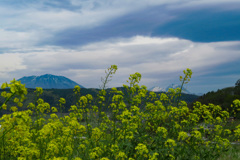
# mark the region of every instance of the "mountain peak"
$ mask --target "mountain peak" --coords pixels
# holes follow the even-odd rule
[[[176,84],[172,84],[170,85],[165,88],[157,86],[153,87],[150,89],[148,90],[155,92],[166,92],[171,88],[176,89],[177,88],[181,88],[181,85]],[[191,93],[186,89],[183,87],[182,89],[182,93],[191,94],[193,93]]]
[[[43,75],[40,76],[55,76],[57,75],[47,74],[45,74]]]
[[[45,75],[37,76],[29,76],[27,77],[25,76],[17,80],[20,80],[22,84],[25,84],[27,88],[31,88],[42,87],[44,89],[53,89],[51,88],[58,89],[68,89],[73,88],[77,85],[78,85],[82,88],[84,88],[84,87],[69,79],[63,76],[58,76],[50,74],[43,74]]]

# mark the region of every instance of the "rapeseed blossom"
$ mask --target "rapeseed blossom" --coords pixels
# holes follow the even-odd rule
[[[135,150],[138,152],[136,154],[143,157],[147,158],[148,157],[148,153],[149,151],[146,146],[147,145],[145,145],[141,143],[140,142],[137,146],[136,148],[135,146]]]
[[[180,133],[179,131],[178,140],[179,141],[183,141],[189,137],[187,133],[188,132],[181,131]]]
[[[177,146],[177,145],[175,141],[176,140],[171,139],[167,139],[164,144],[165,144],[165,147],[170,148]]]
[[[160,136],[164,138],[166,138],[168,133],[166,128],[162,127],[158,127],[156,133]]]

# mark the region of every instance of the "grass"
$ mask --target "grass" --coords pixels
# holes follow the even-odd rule
[[[221,154],[220,158],[217,159],[219,160],[239,160],[240,158],[240,145],[235,145],[233,144],[231,149],[228,151],[222,154]]]

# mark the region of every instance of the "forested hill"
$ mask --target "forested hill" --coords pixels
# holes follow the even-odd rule
[[[67,111],[70,107],[72,105],[76,104],[76,102],[78,98],[74,93],[73,89],[45,89],[44,88],[43,93],[39,98],[42,98],[45,102],[49,103],[52,108],[54,106],[58,108],[59,100],[61,98],[65,98],[66,100],[66,104],[64,105],[66,110]],[[35,89],[32,89],[28,88],[28,93],[26,97],[26,100],[24,100],[23,105],[23,107],[19,108],[18,106],[19,110],[23,110],[27,109],[27,105],[32,102],[33,103],[35,103],[35,99],[37,98],[35,92],[34,94]],[[82,97],[84,95],[90,94],[94,97],[96,97],[98,92],[96,89],[91,89],[81,88],[81,93]],[[3,114],[9,113],[11,112],[3,110],[0,112],[0,116]],[[4,101],[4,98],[2,97],[0,97],[0,104],[1,106]],[[12,102],[8,103],[8,106],[16,106],[16,104]],[[0,93],[4,91],[5,90],[0,89]]]
[[[71,106],[72,105],[76,104],[76,101],[80,99],[79,98],[78,96],[77,98],[73,91],[73,89],[45,89],[44,88],[43,93],[39,98],[42,98],[45,102],[49,103],[52,108],[53,106],[58,108],[59,100],[61,98],[65,98],[66,100],[65,108],[64,112],[68,112]],[[27,105],[31,102],[34,103],[36,98],[36,94],[34,93],[35,89],[28,89],[27,99],[23,102],[23,107],[21,108],[19,108],[19,110],[23,110],[27,109]],[[91,94],[93,97],[93,101],[96,100],[98,92],[99,93],[100,90],[98,89],[93,89],[81,88],[80,92],[80,96],[85,96],[83,95]],[[193,102],[194,100],[198,98],[198,96],[189,94],[182,94],[181,98],[180,99],[185,101],[189,104]],[[110,103],[111,101],[111,97],[114,95],[110,94],[110,92],[111,89],[106,89],[107,93],[106,98],[107,103]],[[116,89],[123,91],[124,95],[128,95],[127,94],[126,90],[122,87],[120,87]],[[3,114],[10,113],[8,108],[8,111],[2,110],[0,114]],[[1,106],[4,101],[4,98],[0,96],[0,104]],[[12,102],[8,103],[8,106],[16,106],[16,104]],[[157,95],[164,92],[156,92]],[[0,89],[0,94],[3,90]]]
[[[222,109],[226,110],[228,108],[229,110],[232,103],[235,99],[240,99],[240,86],[236,86],[234,87],[230,87],[219,90],[215,92],[214,91],[210,92],[207,93],[202,96],[201,96],[194,101],[194,102],[198,101],[202,103],[202,104],[206,104],[206,105],[210,103],[217,105],[219,105],[223,108]],[[191,105],[192,108],[193,104],[193,102]]]

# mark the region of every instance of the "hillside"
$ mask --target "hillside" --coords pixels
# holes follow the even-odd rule
[[[43,94],[39,97],[45,100],[44,101],[50,104],[50,106],[54,106],[58,108],[59,100],[61,98],[65,98],[66,100],[65,108],[64,112],[68,112],[68,111],[72,105],[76,104],[76,102],[79,98],[74,94],[73,89],[44,89]],[[27,99],[24,101],[23,106],[22,108],[19,108],[19,110],[23,110],[27,109],[27,105],[31,102],[35,102],[36,95],[34,94],[35,89],[28,89]],[[92,95],[94,100],[92,101],[96,100],[98,92],[101,90],[99,89],[93,89],[81,88],[81,92],[80,90],[81,96],[83,96],[89,94],[91,94]],[[196,99],[198,98],[198,96],[189,94],[185,94],[183,93],[180,99],[185,101],[190,104],[191,103]],[[106,89],[107,92],[106,97],[106,102],[108,105],[111,101],[113,94],[110,93],[111,89]],[[128,95],[127,94],[126,90],[122,87],[117,88],[117,89],[123,91],[124,95]],[[2,104],[4,100],[3,97],[0,97],[0,105]],[[2,110],[1,114],[2,113],[5,114],[10,112],[8,111]],[[9,106],[14,105],[16,105],[12,102],[9,102]],[[156,92],[157,95],[164,92]],[[0,93],[4,90],[0,89]]]
[[[77,98],[73,91],[73,89],[45,89],[44,88],[43,93],[39,98],[45,99],[44,100],[45,102],[49,103],[52,108],[54,106],[58,108],[59,100],[61,98],[65,98],[66,100],[65,109],[67,109],[63,112],[67,112],[71,105],[75,104],[78,99]],[[36,94],[34,93],[35,89],[28,89],[28,93],[26,97],[26,99],[23,103],[23,107],[22,108],[18,107],[20,109],[18,110],[23,110],[27,109],[27,105],[31,102],[33,103],[35,102]],[[81,96],[89,94],[93,95],[95,98],[98,92],[96,89],[91,89],[81,88]],[[1,117],[1,113],[4,114],[9,113],[9,111],[2,110],[0,114]],[[4,100],[3,97],[0,97],[0,104],[1,106]],[[13,106],[16,104],[12,102],[9,102],[8,104],[9,106]],[[5,90],[0,89],[0,93]]]
[[[194,103],[194,102],[198,101],[202,103],[202,104],[206,104],[206,105],[210,103],[217,105],[220,105],[224,110],[228,109],[231,110],[231,107],[230,107],[232,103],[235,99],[240,99],[240,86],[235,86],[237,87],[229,87],[222,89],[215,91],[217,92],[212,91],[207,93],[202,96],[201,96],[194,101],[190,106],[192,107]]]

